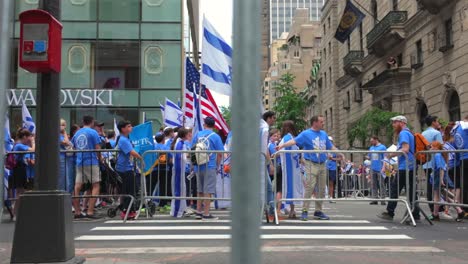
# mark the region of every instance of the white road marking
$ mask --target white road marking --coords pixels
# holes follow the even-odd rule
[[[175,224],[180,223],[207,223],[205,222],[214,223],[230,223],[232,220],[215,220],[207,221],[192,219],[185,219],[161,220],[154,219],[150,220],[143,220],[127,221],[126,224],[145,224],[154,223],[154,224],[158,223],[162,224],[167,223]],[[371,223],[367,220],[311,220],[307,221],[295,220],[281,220],[280,223],[285,223],[308,224],[314,223],[329,224],[366,224]],[[107,224],[121,224],[124,222],[121,220],[110,220],[103,223]]]
[[[231,226],[104,226],[102,227],[96,227],[90,230],[93,231],[140,231],[157,230],[161,231],[166,230],[231,230]],[[283,226],[262,226],[261,228],[264,230],[389,230],[383,226]]]
[[[78,241],[98,241],[121,240],[226,240],[232,237],[228,234],[202,235],[200,235],[88,235],[80,236],[75,239]],[[404,235],[370,235],[348,234],[265,234],[260,236],[263,239],[277,239],[290,240],[301,239],[305,240],[316,239],[334,239],[339,240],[343,239],[368,240],[397,240],[404,239],[402,240],[412,239],[411,237]]]
[[[309,252],[313,251],[318,252],[379,252],[402,253],[441,253],[445,251],[434,247],[422,247],[400,246],[356,246],[338,245],[336,246],[271,246],[262,247],[262,252],[300,252],[304,251]],[[230,253],[230,247],[145,247],[139,247],[137,248],[79,248],[75,251],[77,255],[98,255],[102,254],[106,255],[121,254],[191,254],[214,253]]]

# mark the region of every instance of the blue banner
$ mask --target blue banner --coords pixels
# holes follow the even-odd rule
[[[337,29],[335,34],[335,38],[342,43],[343,43],[348,39],[350,35],[357,26],[361,23],[365,16],[358,8],[351,3],[351,1],[347,0],[346,6],[342,17],[339,25]]]
[[[136,151],[141,155],[145,152],[149,150],[154,150],[154,144],[152,128],[152,122],[146,122],[146,123],[135,126],[129,136],[130,139]],[[155,155],[147,155],[144,157],[145,167],[144,172],[147,172],[149,170],[156,160]]]

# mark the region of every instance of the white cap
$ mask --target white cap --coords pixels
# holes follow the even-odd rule
[[[333,137],[329,136],[328,139],[331,141],[333,141]]]
[[[390,119],[392,121],[399,121],[405,123],[407,123],[407,118],[405,116],[399,115],[400,116],[396,116]]]

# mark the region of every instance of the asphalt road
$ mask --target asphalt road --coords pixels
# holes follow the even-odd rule
[[[331,216],[331,221],[304,221],[296,220],[282,221],[280,225],[264,224],[262,228],[262,236],[263,246],[262,251],[263,263],[325,263],[330,264],[347,263],[468,263],[468,219],[464,224],[453,221],[441,221],[432,226],[423,221],[414,227],[399,223],[403,213],[401,204],[394,222],[382,221],[375,215],[383,210],[385,206],[351,202],[334,204],[325,203],[325,212]],[[207,222],[191,218],[173,219],[166,215],[159,214],[150,219],[144,218],[124,224],[118,218],[74,222],[76,255],[86,257],[88,263],[194,263],[229,263],[230,237],[230,211],[215,211],[214,214],[220,216],[220,220]],[[14,223],[7,222],[0,225],[0,263],[9,263],[9,257],[14,228]]]

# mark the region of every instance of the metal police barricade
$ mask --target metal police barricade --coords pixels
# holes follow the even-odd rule
[[[465,216],[465,211],[468,206],[468,162],[465,160],[460,160],[460,155],[468,152],[468,150],[441,150],[433,147],[432,150],[416,152],[416,156],[425,163],[418,166],[418,170],[414,170],[414,184],[418,184],[422,187],[415,191],[419,198],[415,200],[415,206],[420,208],[420,204],[428,204],[430,212],[430,216],[426,215],[422,209],[420,210],[423,214],[428,222],[433,225],[432,221],[447,220],[453,220],[458,222],[462,222]],[[455,219],[451,213],[456,215]]]
[[[159,211],[161,213],[170,213],[171,217],[193,216],[197,217],[196,210],[196,204],[206,201],[214,202],[214,209],[229,209],[231,200],[230,171],[230,158],[231,152],[225,151],[205,151],[183,150],[153,150],[147,151],[142,154],[143,159],[152,154],[154,162],[152,166],[141,174],[145,176],[140,178],[141,191],[140,194],[140,204],[136,219],[144,212],[147,218],[152,217]],[[196,169],[192,164],[197,160],[196,156],[201,154],[214,155],[220,155],[220,162],[218,167],[206,166],[206,163]],[[216,187],[211,183],[203,183],[207,186],[202,187],[202,183],[197,183],[196,173],[203,173],[205,176],[212,172],[216,173]],[[268,193],[267,178],[267,168],[268,162],[266,161],[265,168],[264,194]],[[214,191],[214,195],[207,195],[209,193],[200,193],[198,187],[203,188],[208,188],[210,193]],[[266,201],[260,210],[265,211],[265,206]],[[259,189],[259,200],[262,195]],[[206,195],[203,197],[198,196],[202,194]]]
[[[401,222],[405,222],[409,217],[412,224],[416,226],[413,215],[408,212],[413,212],[410,189],[410,170],[407,163],[405,167],[406,198],[400,198],[401,184],[398,172],[397,162],[392,159],[383,158],[382,162],[383,170],[377,172],[364,168],[364,163],[361,170],[352,170],[345,167],[352,165],[353,161],[359,161],[367,159],[372,159],[372,155],[381,155],[396,154],[408,157],[404,152],[398,151],[342,150],[280,150],[274,154],[281,156],[282,173],[282,193],[281,199],[275,199],[275,209],[279,211],[281,204],[292,205],[303,207],[308,211],[310,202],[316,202],[319,211],[324,201],[333,202],[368,202],[372,204],[392,202],[402,202],[405,206],[407,211]],[[326,154],[328,159],[335,156],[345,160],[346,156],[351,155],[354,159],[346,159],[348,163],[344,164],[342,172],[337,165],[335,177],[330,177],[331,172],[327,172],[326,163],[314,163],[303,158],[305,153],[314,154]],[[274,161],[274,190],[277,184],[278,167],[276,158]],[[292,206],[289,216],[294,218],[296,208]],[[291,167],[301,167],[300,176],[297,175],[298,171],[294,172]],[[329,198],[325,197],[326,188],[329,190]],[[392,181],[397,190],[393,190],[393,199],[392,196]],[[296,177],[288,183],[287,177]],[[285,186],[294,182],[296,186]],[[292,164],[284,165],[289,160]],[[278,217],[274,223],[279,224]]]
[[[58,189],[61,189],[71,193],[74,207],[78,206],[81,212],[81,206],[79,200],[83,199],[83,204],[86,210],[86,201],[91,198],[91,202],[98,198],[103,200],[99,203],[98,207],[102,208],[110,206],[103,201],[107,198],[112,204],[107,210],[107,216],[114,218],[118,210],[125,212],[123,219],[126,222],[132,207],[135,203],[135,199],[134,195],[121,193],[122,183],[120,175],[116,172],[114,167],[117,150],[111,149],[105,150],[64,150],[60,152],[59,165]],[[17,200],[17,196],[22,194],[23,190],[28,191],[34,189],[34,152],[28,151],[14,151],[6,153],[6,158],[5,167],[14,166],[9,155],[24,155],[20,158],[26,167],[24,171],[25,175],[21,180],[25,180],[24,183],[13,180],[13,169],[10,171],[7,170],[9,183],[8,188],[9,197],[4,204],[7,208],[12,219],[14,218],[13,203]],[[81,178],[80,184],[86,185],[88,180],[95,181],[95,183],[100,185],[89,193],[86,189],[82,195],[75,196],[75,187],[77,174]],[[94,153],[100,153],[102,158],[94,167],[77,165],[76,160],[78,157],[83,158],[92,158]],[[124,209],[121,199],[126,199],[128,204]],[[14,169],[17,170],[17,165]],[[16,197],[13,196],[16,192]]]

